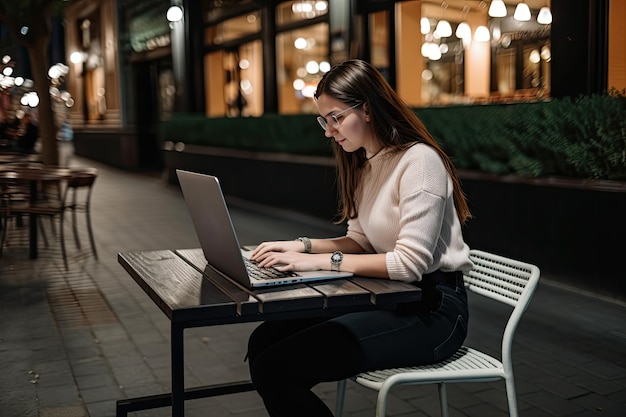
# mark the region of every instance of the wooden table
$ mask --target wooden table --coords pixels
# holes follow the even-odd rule
[[[6,152],[0,151],[0,164],[7,164],[19,162],[25,162],[29,163],[34,162],[41,162],[41,155],[37,154],[29,154],[10,152]]]
[[[184,416],[184,400],[249,391],[254,389],[249,380],[224,384],[184,389],[184,332],[185,328],[319,316],[335,316],[351,312],[393,308],[399,303],[421,300],[421,290],[416,286],[396,281],[356,277],[331,281],[252,290],[245,288],[208,267],[201,249],[187,249],[120,253],[117,258],[119,262],[137,283],[171,321],[171,393],[117,401],[116,417],[126,416],[129,412],[172,405],[172,416]]]
[[[8,164],[0,165],[0,181],[10,181],[14,183],[28,183],[29,187],[29,196],[31,204],[35,204],[38,199],[39,189],[39,184],[45,181],[61,181],[72,177],[74,171],[70,168],[52,166],[48,166],[36,163],[22,165],[16,165]],[[38,256],[38,216],[36,212],[31,212],[29,215],[29,257],[35,260]]]

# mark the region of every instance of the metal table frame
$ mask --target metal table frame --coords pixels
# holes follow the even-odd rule
[[[184,401],[188,400],[243,392],[255,390],[250,380],[184,389],[184,330],[188,328],[276,320],[325,315],[335,316],[351,312],[393,308],[399,303],[417,301],[422,297],[419,287],[401,282],[357,277],[310,284],[301,284],[257,290],[244,288],[206,265],[206,261],[200,249],[132,252],[118,254],[118,261],[162,311],[167,315],[171,322],[171,393],[118,400],[116,406],[116,417],[124,417],[130,412],[168,406],[172,406],[172,416],[184,417]]]

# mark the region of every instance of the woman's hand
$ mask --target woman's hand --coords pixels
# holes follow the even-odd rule
[[[298,252],[304,252],[304,245],[302,241],[273,241],[263,242],[255,248],[250,256],[251,259],[258,262],[259,260],[264,259],[266,253],[271,252],[285,252],[289,251]]]
[[[306,271],[322,269],[320,265],[320,256],[307,253],[302,253],[305,249],[303,242],[294,240],[295,241],[275,241],[263,242],[256,247],[249,258],[257,262],[260,267],[273,267],[278,264],[276,268],[282,271]]]
[[[269,251],[264,253],[253,260],[257,261],[260,267],[274,267],[281,271],[309,271],[322,269],[322,263],[326,260],[329,264],[329,258],[327,254],[311,254],[292,251],[278,252]]]

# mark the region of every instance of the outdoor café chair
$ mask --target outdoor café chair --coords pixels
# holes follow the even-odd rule
[[[60,199],[50,198],[44,199],[21,210],[25,214],[33,213],[42,216],[48,216],[54,218],[58,218],[60,223],[59,230],[63,260],[65,269],[68,269],[67,255],[65,241],[65,215],[69,212],[72,219],[72,227],[75,243],[79,250],[81,246],[78,230],[77,212],[84,213],[87,230],[92,252],[97,260],[97,253],[91,221],[91,197],[93,188],[98,172],[96,168],[71,167],[72,174],[65,182],[63,190]]]
[[[446,383],[478,382],[492,382],[504,379],[510,417],[518,417],[518,411],[511,354],[513,337],[522,315],[528,306],[538,283],[540,272],[538,266],[478,250],[470,250],[470,257],[475,266],[463,276],[467,290],[513,307],[505,327],[501,341],[501,358],[495,358],[472,347],[462,346],[450,359],[434,364],[404,368],[387,369],[362,373],[349,379],[360,385],[378,391],[376,417],[385,417],[390,389],[397,385],[438,384],[438,389],[442,416],[449,417]],[[336,417],[342,416],[347,380],[338,381],[338,389],[336,407]]]

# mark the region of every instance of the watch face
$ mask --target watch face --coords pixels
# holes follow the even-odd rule
[[[331,257],[331,261],[334,263],[339,263],[342,261],[343,257],[344,256],[340,253],[334,252]]]

